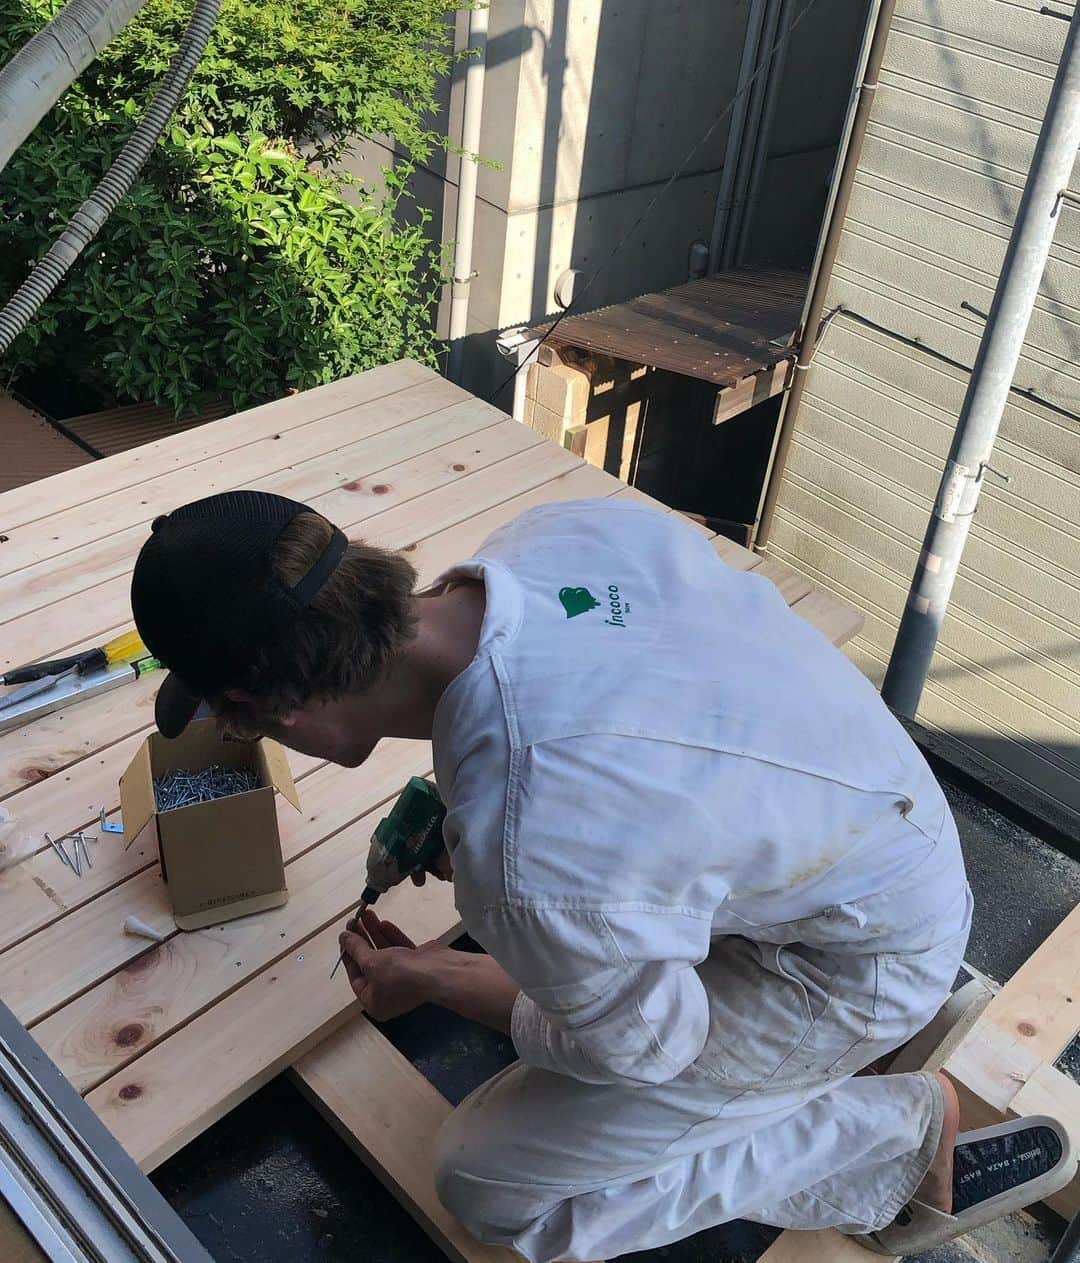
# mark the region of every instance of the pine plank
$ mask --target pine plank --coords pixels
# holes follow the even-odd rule
[[[241,465],[218,476],[217,491],[243,486],[309,501],[345,484],[355,492],[364,478],[386,485],[376,474],[388,465],[396,466],[424,453],[447,448],[445,468],[450,472],[459,458],[458,448],[448,449],[453,442],[506,420],[500,412],[478,400],[467,400],[360,437],[364,430],[385,420],[374,413],[365,426],[356,424],[359,413],[347,412],[329,420],[341,435],[339,445],[303,461],[291,447],[266,439],[268,453],[278,467],[261,476],[244,476]],[[62,567],[51,557],[23,567],[0,578],[0,606],[6,624],[37,610],[50,619],[58,612],[49,607],[64,598],[78,596],[106,580],[130,572],[155,512],[128,527],[66,550]],[[140,494],[140,504],[166,511],[179,502],[173,499],[159,501]],[[535,433],[516,427],[516,433],[540,441]],[[473,447],[461,445],[460,454],[468,459]],[[411,490],[407,479],[402,495],[423,493]],[[229,453],[229,462],[243,453]]]
[[[1020,1089],[1013,1100],[1009,1113],[1016,1116],[1035,1114],[1049,1115],[1063,1124],[1075,1144],[1080,1134],[1080,1084],[1045,1061]],[[1046,1199],[1047,1204],[1068,1222],[1080,1211],[1080,1174],[1063,1189]]]
[[[328,977],[338,956],[339,927],[335,923],[235,990],[214,1006],[88,1094],[87,1101],[143,1170],[151,1170],[335,1030],[361,1008],[341,979]],[[399,887],[385,894],[379,907],[417,941],[456,936],[458,924],[449,883],[427,882],[423,888]]]
[[[0,530],[28,525],[59,510],[85,505],[104,495],[140,486],[147,478],[231,451],[273,433],[290,434],[313,422],[438,378],[434,371],[413,361],[404,360],[264,405],[134,449],[5,493],[0,499]],[[444,381],[446,405],[468,396],[459,388]]]
[[[468,516],[478,503],[492,503],[492,488],[507,498],[580,463],[567,453],[537,438],[510,421],[482,430],[483,440],[478,435],[463,441],[468,448],[435,457],[418,471],[407,463],[382,468],[368,495],[361,491],[338,509],[352,508],[352,513],[336,516],[337,524],[352,538],[371,539],[370,524],[380,529],[388,522],[409,522],[411,535],[426,526],[427,534]],[[0,664],[22,662],[40,654],[66,652],[74,648],[100,643],[106,627],[130,624],[129,567],[121,575],[49,606],[47,611],[34,611],[5,625],[0,643]],[[43,612],[57,641],[41,646]],[[412,496],[408,489],[425,478],[430,486],[426,494]],[[498,472],[489,472],[485,453],[490,452]],[[313,496],[308,503],[322,512],[321,496]],[[261,489],[277,490],[274,480],[267,480]],[[391,487],[386,493],[375,493],[374,486]],[[382,499],[398,502],[382,510]],[[388,516],[394,507],[402,511],[395,517]],[[140,544],[146,533],[140,528]]]
[[[132,914],[170,935],[176,933],[167,890],[151,846],[140,841],[151,863],[128,880],[114,886],[0,954],[0,994],[22,1023],[30,1028],[123,967],[155,950],[147,941],[123,934],[123,920]],[[330,835],[347,827],[374,803],[381,802],[401,788],[417,762],[416,743],[392,740],[383,741],[360,770],[327,765],[303,782],[300,814],[279,795],[277,814],[287,881],[292,885],[291,864]],[[122,853],[123,841],[113,834],[107,846]]]
[[[137,681],[44,717],[21,729],[14,729],[0,736],[0,796],[6,796],[59,773],[110,745],[147,728],[153,721],[154,698],[160,682],[152,672]],[[123,627],[112,624],[118,632]]]
[[[965,1093],[969,1116],[974,1110],[983,1118],[1006,1114],[1027,1082],[1054,1062],[1075,1036],[1078,1024],[1077,982],[1080,977],[1080,907],[1074,909],[994,996],[974,1027],[946,1062],[946,1069]]]
[[[811,581],[790,567],[774,558],[765,557],[759,559],[759,564],[754,568],[754,572],[770,579],[778,589],[789,606],[801,600],[813,591],[813,585]]]
[[[46,558],[60,557],[80,545],[109,538],[115,533],[150,521],[158,514],[193,499],[216,493],[285,468],[289,463],[307,460],[331,452],[352,439],[386,432],[447,406],[444,384],[439,378],[295,429],[285,444],[266,432],[249,445],[145,479],[139,486],[97,497],[91,504],[61,509],[24,527],[13,528],[0,556],[4,575]]]
[[[995,995],[968,1035],[944,1065],[960,1094],[962,1126],[969,1129],[1028,1113],[1046,1113],[1060,1120],[1074,1138],[1080,1136],[1080,1086],[1052,1064],[1076,1035],[1079,1003],[1076,986],[1080,977],[1080,907],[1071,912]],[[1068,1219],[1080,1209],[1080,1178],[1047,1202]]]
[[[373,830],[408,776],[430,773],[429,751],[413,748],[397,775],[383,784],[384,801],[290,863],[287,869],[290,899],[284,907],[236,920],[210,930],[175,934],[32,1029],[35,1038],[79,1092],[87,1092],[216,1003],[236,987],[327,926],[342,927],[364,887],[368,846]]]
[[[291,1076],[306,1098],[455,1263],[513,1263],[521,1258],[515,1251],[479,1244],[442,1206],[435,1191],[431,1158],[438,1130],[451,1112],[451,1106],[365,1016],[359,1015],[293,1066]]]
[[[864,622],[864,615],[841,599],[822,589],[816,589],[792,604],[791,609],[812,624],[837,646],[841,646],[858,633]]]
[[[980,1020],[982,1024],[991,1023],[1044,1061],[1053,1063],[1072,1041],[1080,1027],[1080,908],[1079,904],[1061,922],[992,999]]]
[[[136,750],[143,736],[135,733],[87,756],[67,769],[63,774],[32,780],[5,798],[4,807],[14,820],[23,855],[37,853],[45,844],[42,834],[47,831],[57,836],[76,828],[97,823],[99,806],[104,805],[112,812],[118,801],[117,782]],[[9,860],[17,860],[19,856],[8,856],[2,863],[5,872],[0,872],[0,890]]]

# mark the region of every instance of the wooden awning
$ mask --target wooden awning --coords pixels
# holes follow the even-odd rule
[[[770,267],[734,269],[591,312],[565,317],[547,340],[552,345],[578,348],[715,383],[720,388],[734,387],[740,381],[795,357],[794,341],[807,291],[808,275],[800,271]],[[542,336],[552,325],[549,321],[532,329],[529,336]]]

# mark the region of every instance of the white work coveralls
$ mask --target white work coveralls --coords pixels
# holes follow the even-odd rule
[[[890,1223],[924,1176],[941,1134],[942,1090],[932,1075],[850,1076],[921,1029],[945,999],[963,956],[972,908],[954,822],[929,768],[867,680],[818,631],[792,612],[769,580],[722,564],[708,542],[684,521],[623,500],[546,504],[503,527],[450,575],[483,579],[487,603],[477,655],[438,704],[433,734],[437,782],[448,806],[445,834],[453,862],[456,901],[465,927],[522,987],[511,1027],[520,1062],[481,1087],[447,1120],[436,1157],[439,1196],[480,1239],[513,1247],[531,1261],[600,1259],[661,1245],[737,1217],[788,1227],[867,1231]]]

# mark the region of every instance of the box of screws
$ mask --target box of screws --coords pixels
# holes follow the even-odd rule
[[[147,829],[155,841],[175,921],[180,930],[193,930],[283,905],[288,897],[276,799],[279,793],[299,811],[299,802],[284,750],[271,740],[237,741],[221,733],[214,718],[193,721],[177,739],[153,732],[136,752],[120,781],[124,848],[130,848]]]
[[[217,763],[201,770],[173,769],[153,781],[153,785],[157,810],[163,812],[236,794],[247,793],[259,788],[258,772],[252,767],[227,768]]]

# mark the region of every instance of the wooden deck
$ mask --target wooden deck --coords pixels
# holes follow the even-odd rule
[[[456,1258],[509,1258],[471,1244],[438,1206],[422,1163],[429,1134],[448,1107],[360,1015],[342,973],[330,982],[339,929],[364,883],[364,865],[372,827],[409,775],[432,769],[428,743],[389,739],[362,768],[349,770],[291,754],[303,812],[282,804],[279,815],[291,899],[280,909],[196,933],[176,932],[153,848],[143,844],[125,852],[118,835],[103,834],[81,879],[61,865],[42,837],[94,824],[100,803],[116,815],[118,778],[151,725],[154,676],[0,736],[0,800],[16,826],[0,843],[0,994],[140,1164],[150,1170],[278,1072],[294,1064],[305,1088]],[[306,500],[354,535],[407,552],[424,580],[473,551],[493,528],[531,505],[586,496],[642,496],[415,363],[405,361],[135,449],[0,495],[0,662],[8,666],[100,642],[130,625],[129,572],[153,517],[193,498],[243,485]],[[731,565],[768,574],[798,612],[839,644],[857,631],[861,616],[793,572],[715,537],[714,548]],[[432,882],[419,891],[408,884],[385,896],[385,912],[418,939],[454,933],[455,917],[448,887]],[[396,1077],[409,1104],[385,1127],[356,1074],[381,1087]],[[133,913],[168,934],[160,946],[123,935],[122,922]],[[312,1051],[347,1022],[334,1041]]]

